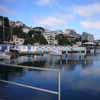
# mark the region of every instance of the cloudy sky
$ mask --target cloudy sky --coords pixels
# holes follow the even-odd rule
[[[100,4],[100,0],[0,0],[0,15],[8,16],[11,20],[18,20],[22,21],[26,24],[30,26],[43,26],[47,28],[55,30],[59,29],[63,30],[67,28],[75,29],[75,30],[81,34],[84,31],[94,34],[94,36],[98,39],[100,39]]]

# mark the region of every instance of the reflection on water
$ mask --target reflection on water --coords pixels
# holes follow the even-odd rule
[[[91,66],[93,63],[93,59],[92,58],[94,57],[87,57],[83,60],[68,60],[67,58],[63,59],[62,58],[61,56],[46,55],[42,55],[44,56],[21,56],[17,58],[10,60],[5,60],[2,62],[10,64],[15,64],[29,66],[40,67],[55,68],[61,68],[61,66],[66,67],[70,66],[71,69],[71,66],[74,67],[77,65],[81,65],[82,68],[83,66],[83,68]]]
[[[19,78],[22,74],[23,75],[24,70],[21,68],[14,68],[2,66],[0,66],[0,79],[9,80],[10,77],[14,78],[12,77],[14,76],[15,77],[19,76]]]
[[[87,57],[83,60],[71,60],[63,59],[59,56],[43,55],[45,56],[22,56],[15,59],[13,59],[9,61],[5,61],[3,62],[8,63],[22,65],[32,66],[46,68],[60,68],[61,72],[61,84],[62,100],[74,100],[72,99],[81,100],[100,100],[100,55],[93,56],[89,56]],[[14,68],[2,66],[0,66],[0,77],[1,79],[10,80],[16,82],[27,84],[33,86],[39,87],[52,90],[57,90],[57,74],[53,72],[45,71],[36,71],[19,68]],[[49,100],[49,97],[48,97],[44,100]],[[24,95],[27,97],[30,95]],[[52,100],[57,100],[53,98],[52,98]],[[30,99],[32,96],[31,94]],[[19,100],[19,98],[17,99]]]

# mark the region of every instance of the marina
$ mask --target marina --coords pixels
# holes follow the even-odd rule
[[[68,0],[70,1],[64,0],[28,0],[30,1],[24,0],[20,1],[16,0],[0,0],[0,100],[100,100],[100,34],[98,34],[100,29],[100,21],[98,21],[100,9],[99,8],[100,4],[99,4],[98,0],[94,0],[93,2],[89,0],[84,0],[84,2],[80,0]],[[91,8],[93,9],[91,12]]]
[[[74,57],[78,57],[80,59],[85,57],[86,55],[86,48],[84,47],[72,46],[74,47],[70,46],[51,46],[47,45],[43,46],[34,46],[28,45],[30,46],[26,45],[0,45],[0,51],[3,51],[1,52],[8,53],[6,52],[13,54],[15,53],[16,56],[16,54],[23,55],[30,55],[28,54],[33,55],[31,54],[36,55],[42,55],[47,53],[48,54],[58,56],[65,56],[69,59]],[[2,53],[1,56],[2,57],[3,57]],[[9,57],[8,55],[6,58]],[[4,57],[6,55],[5,53]]]

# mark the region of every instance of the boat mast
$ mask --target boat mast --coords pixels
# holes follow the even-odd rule
[[[10,33],[11,31],[10,41],[12,41],[12,26],[10,24]]]
[[[3,43],[5,39],[5,30],[4,27],[5,29],[4,22],[4,16],[3,19]]]

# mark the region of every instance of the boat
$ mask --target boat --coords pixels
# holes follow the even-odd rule
[[[0,52],[0,59],[10,59],[11,57],[12,56],[8,53],[4,52]]]
[[[77,47],[73,46],[75,47],[71,47],[69,51],[68,49],[68,58],[72,60],[72,59],[75,60],[80,59],[84,59],[84,58],[86,55],[86,48],[84,47],[79,47],[75,46]]]

